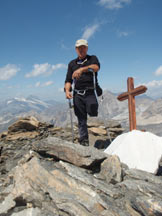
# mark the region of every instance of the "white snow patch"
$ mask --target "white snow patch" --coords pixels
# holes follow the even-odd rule
[[[41,105],[47,108],[49,107],[48,104],[38,99],[30,100],[26,99],[22,97],[22,98],[15,97],[14,99],[20,102],[25,102],[29,104],[32,104]]]
[[[20,102],[23,102],[36,104],[36,102],[31,100],[28,100],[22,97],[22,98],[15,97],[14,99]]]
[[[149,132],[144,132],[136,130],[127,133],[125,133],[117,137],[105,151],[105,153],[112,155],[117,155],[123,163],[127,164],[129,168],[133,168],[143,170],[152,173],[156,173],[159,167],[159,165],[162,155],[162,137],[157,136]]]
[[[21,101],[26,102],[26,99],[25,98],[21,98],[15,97],[14,99],[18,101]]]
[[[34,99],[36,103],[37,103],[46,107],[48,107],[48,104],[47,103],[42,101],[38,99]]]
[[[11,119],[4,121],[0,122],[0,125],[6,124],[10,122],[12,120]]]
[[[7,104],[9,104],[13,102],[12,100],[8,101],[7,100]]]

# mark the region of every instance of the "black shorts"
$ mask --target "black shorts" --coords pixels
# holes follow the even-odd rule
[[[88,92],[88,91],[84,94],[86,95],[80,95],[75,92],[74,91],[74,96],[73,100],[74,104],[74,110],[75,114],[78,118],[82,118],[87,119],[87,114],[92,117],[96,117],[98,114],[98,104],[95,93],[93,92],[95,91]]]

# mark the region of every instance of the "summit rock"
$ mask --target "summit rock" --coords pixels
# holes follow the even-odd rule
[[[28,137],[21,139],[7,140],[5,136],[0,139],[0,216],[82,216],[145,216],[162,215],[162,204],[161,200],[162,194],[162,172],[157,175],[135,169],[129,169],[127,165],[121,162],[117,156],[113,155],[109,155],[98,149],[93,146],[86,147],[66,140],[66,138],[70,138],[70,129],[65,132],[63,128],[56,128],[44,123],[39,123],[39,127],[32,131],[27,131],[23,134],[30,132],[39,132],[35,138]],[[23,133],[21,127],[20,131],[12,132],[14,134]],[[100,134],[100,138],[105,135]]]

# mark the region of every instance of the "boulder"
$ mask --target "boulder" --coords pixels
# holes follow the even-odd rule
[[[8,131],[5,131],[0,134],[0,139],[6,137],[8,135]]]
[[[114,139],[119,135],[123,133],[124,130],[119,122],[113,120],[109,120],[105,122],[102,121],[97,118],[94,118],[93,120],[89,118],[88,121],[88,127],[89,135],[90,145],[92,145],[99,149],[103,149],[107,148],[107,147],[110,143]]]
[[[47,137],[47,138],[33,143],[33,150],[39,153],[44,153],[42,154],[50,155],[57,159],[65,161],[75,165],[79,167],[89,167],[93,168],[94,166],[98,166],[109,156],[103,152],[98,151],[98,150],[93,147],[86,147],[69,142],[61,140],[61,139],[53,137]]]
[[[90,132],[95,135],[107,135],[107,133],[105,129],[101,128],[97,127],[99,128],[92,127],[90,129],[89,127],[89,132]]]
[[[29,132],[31,131],[27,132],[18,132],[17,134],[17,132],[10,134],[10,133],[6,136],[6,140],[9,141],[20,140],[29,139],[33,139],[37,137],[38,135],[39,137],[39,133],[36,131]]]
[[[8,133],[16,132],[21,131],[31,131],[36,130],[39,126],[39,122],[35,117],[31,116],[32,117],[28,117],[20,119],[13,124],[8,128]]]
[[[122,181],[122,166],[120,162],[119,157],[115,156],[117,155],[114,155],[110,156],[105,160],[104,161],[101,165],[101,168],[100,175],[107,181],[105,182],[110,183],[114,184],[118,183]]]

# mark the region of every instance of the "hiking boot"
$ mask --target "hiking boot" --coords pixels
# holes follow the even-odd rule
[[[89,146],[89,140],[87,139],[85,139],[79,142],[80,144],[81,145],[85,146]]]

